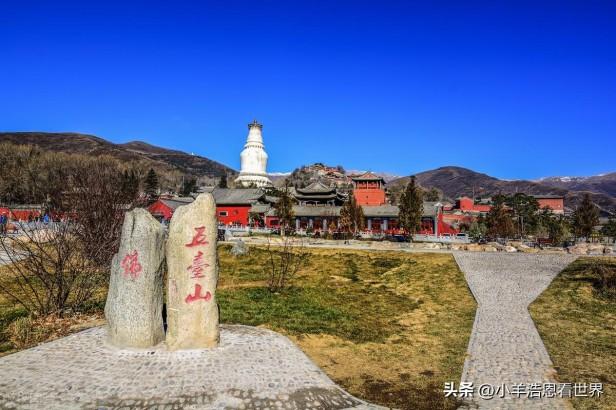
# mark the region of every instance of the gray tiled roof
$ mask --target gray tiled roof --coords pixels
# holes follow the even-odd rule
[[[194,201],[195,200],[191,197],[175,197],[177,198],[165,199],[160,199],[161,203],[162,202],[171,209],[175,210],[180,206],[188,204]]]
[[[312,206],[294,205],[293,210],[295,217],[315,217],[340,216],[341,206]],[[378,206],[362,206],[365,217],[380,218],[397,218],[399,214],[399,207],[387,204]],[[256,204],[251,207],[251,212],[264,213],[268,215],[274,215],[274,208],[264,204]],[[436,216],[436,209],[434,206],[438,202],[424,202],[423,216]]]
[[[253,204],[251,207],[250,212],[253,213],[258,213],[260,214],[268,212],[268,211],[273,208],[268,204]]]
[[[222,205],[249,205],[257,202],[265,196],[262,190],[257,188],[237,189],[221,188],[217,188],[212,191],[212,194],[217,204]]]
[[[436,210],[435,205],[439,204],[441,208],[443,203],[434,201],[435,202],[430,202],[424,201],[423,204],[423,216],[435,216],[436,214]]]
[[[339,216],[341,207],[339,206],[305,206],[297,205],[293,207],[293,212],[296,217],[303,217],[320,216],[324,217],[331,216]]]
[[[369,171],[359,175],[355,175],[351,176],[351,179],[355,181],[358,180],[370,180],[379,181],[383,181],[385,180],[381,177]]]
[[[399,208],[397,206],[386,204],[387,205],[373,206],[362,206],[363,212],[364,212],[364,216],[369,217],[398,217],[399,212]]]
[[[298,188],[295,190],[299,193],[303,194],[326,193],[334,193],[337,188],[328,186],[319,181],[316,181],[304,188]]]

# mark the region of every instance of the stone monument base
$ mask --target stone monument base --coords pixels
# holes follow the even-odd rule
[[[177,351],[168,351],[163,343],[151,349],[121,349],[109,344],[107,330],[103,327],[92,328],[40,346],[0,358],[0,408],[39,409],[81,409],[85,408],[108,409],[122,408],[131,409],[151,408],[168,409],[347,409],[374,409],[379,407],[367,404],[347,393],[331,381],[307,356],[285,337],[265,329],[235,325],[221,327],[221,340],[218,348]]]

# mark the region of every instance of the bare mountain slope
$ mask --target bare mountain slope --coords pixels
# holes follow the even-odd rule
[[[575,207],[585,192],[589,192],[597,205],[606,210],[616,209],[616,198],[604,193],[587,190],[574,190],[542,183],[524,180],[501,180],[497,178],[461,167],[447,166],[416,174],[417,181],[422,187],[429,189],[433,187],[443,192],[444,196],[451,200],[461,196],[478,197],[488,197],[499,193],[506,194],[512,194],[518,192],[537,195],[562,195],[565,199],[565,205],[569,207]],[[403,177],[393,181],[389,184],[395,189],[407,183],[410,177]]]
[[[616,197],[616,172],[606,174],[587,177],[554,177],[544,178],[538,181],[536,181],[543,185],[577,191],[587,191],[594,192]]]
[[[16,132],[5,132],[0,134],[0,142],[10,142],[16,144],[34,145],[44,150],[48,150],[57,152],[74,153],[93,155],[109,155],[124,161],[142,161],[150,163],[152,167],[197,176],[219,177],[226,174],[236,174],[235,170],[217,162],[201,156],[188,154],[180,151],[167,149],[151,145],[144,142],[135,141],[124,144],[115,144],[98,137],[92,135],[73,133]]]

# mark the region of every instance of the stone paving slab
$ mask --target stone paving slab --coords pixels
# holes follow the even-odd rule
[[[30,349],[0,358],[0,409],[184,409],[379,409],[352,396],[333,383],[311,360],[288,339],[272,331],[246,326],[221,326],[221,342],[218,348],[168,352],[163,344],[148,350],[118,349],[107,342],[107,330],[103,327],[94,328]]]
[[[454,256],[466,279],[478,305],[461,381],[472,382],[476,388],[484,383],[497,387],[504,384],[510,389],[514,384],[553,383],[555,373],[551,360],[528,311],[528,305],[544,291],[558,273],[575,260],[576,256],[570,255],[482,253],[454,252]],[[565,400],[552,398],[532,399],[509,396],[502,399],[483,400],[476,396],[468,405],[475,408],[524,409],[563,409],[569,406]]]

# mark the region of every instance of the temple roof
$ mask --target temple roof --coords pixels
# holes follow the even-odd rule
[[[328,186],[319,181],[316,181],[304,188],[296,188],[296,192],[302,194],[334,193],[337,188]]]
[[[293,212],[295,217],[315,217],[340,216],[341,206],[319,206],[293,205]],[[387,204],[376,206],[361,206],[365,217],[378,218],[398,218],[399,214],[399,207],[394,205]],[[435,217],[438,202],[424,202],[422,217]],[[251,212],[260,213],[264,213],[270,216],[275,216],[275,209],[269,205],[255,204],[251,208]]]
[[[359,175],[353,176],[350,178],[354,181],[381,181],[385,182],[383,178],[369,171]]]
[[[221,188],[215,188],[212,192],[217,205],[249,205],[257,202],[265,196],[263,190],[256,188],[239,189]]]
[[[170,198],[160,199],[161,202],[168,207],[173,210],[177,209],[180,206],[186,205],[194,201],[194,198],[190,197],[177,197],[173,198]]]
[[[257,203],[251,205],[250,213],[264,214],[273,209],[270,204],[265,204]]]
[[[297,205],[293,206],[293,210],[294,216],[299,217],[307,217],[316,216],[325,217],[329,216],[331,217],[336,216],[340,216],[340,206],[305,206]]]
[[[399,214],[399,208],[393,205],[385,204],[386,205],[372,206],[362,206],[362,209],[365,217],[384,217],[397,218]]]

